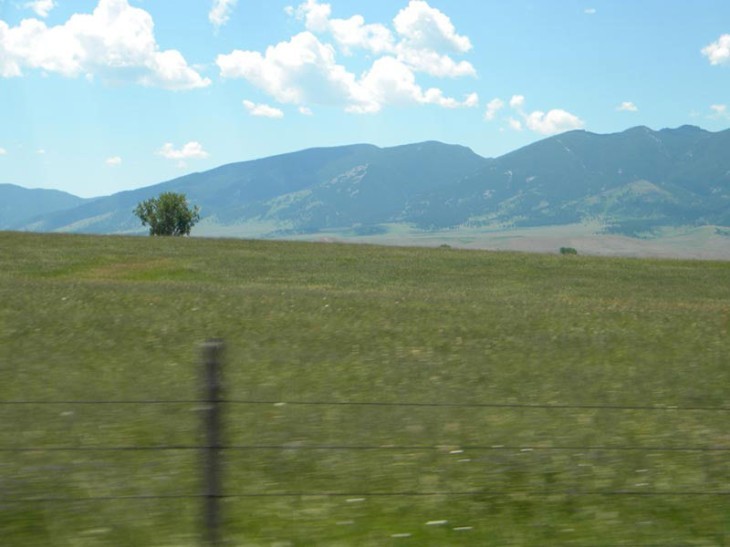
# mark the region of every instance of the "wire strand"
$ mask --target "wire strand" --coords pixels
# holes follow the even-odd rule
[[[150,451],[178,451],[215,449],[241,451],[270,450],[332,451],[410,451],[414,450],[423,451],[443,450],[474,451],[517,451],[521,452],[542,451],[632,451],[661,452],[730,452],[730,447],[694,446],[536,446],[494,445],[460,445],[452,444],[430,445],[305,445],[277,444],[275,445],[226,445],[214,447],[202,445],[127,446],[114,446],[64,447],[60,446],[42,447],[0,447],[0,452],[95,452]]]

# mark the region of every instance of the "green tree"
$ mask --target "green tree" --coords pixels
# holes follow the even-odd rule
[[[185,194],[170,192],[161,193],[157,198],[152,198],[139,203],[133,212],[142,222],[143,226],[150,225],[150,236],[178,236],[189,235],[192,228],[200,219],[198,206],[189,207]]]

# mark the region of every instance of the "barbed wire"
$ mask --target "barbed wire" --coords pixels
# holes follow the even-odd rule
[[[612,446],[608,445],[598,446],[566,446],[482,445],[462,445],[446,443],[435,445],[306,445],[284,444],[260,445],[229,445],[217,446],[195,445],[124,446],[104,446],[70,447],[56,446],[44,447],[40,446],[28,447],[0,447],[0,452],[67,452],[142,451],[180,451],[209,449],[249,451],[262,450],[343,451],[415,451],[459,450],[457,452],[472,451],[514,451],[521,452],[544,451],[634,451],[659,452],[730,452],[730,447],[698,446]]]
[[[16,498],[0,498],[0,505],[46,503],[82,503],[139,501],[221,499],[235,500],[277,498],[318,498],[378,499],[399,498],[510,497],[516,495],[534,497],[592,497],[679,498],[706,497],[724,498],[730,496],[729,490],[684,490],[650,491],[620,490],[583,490],[490,491],[486,490],[451,491],[339,492],[260,492],[223,494],[212,496],[207,494],[141,495],[117,495],[80,497],[48,496]],[[369,444],[357,445],[335,444],[254,444],[213,446],[182,444],[147,446],[68,446],[0,447],[0,453],[55,452],[139,452],[216,450],[231,451],[281,450],[288,451],[448,451],[451,455],[470,451],[512,451],[521,453],[547,451],[601,452],[624,451],[662,453],[730,453],[730,446],[673,446],[601,445],[594,446],[486,445],[463,445],[447,442],[441,444],[422,445]],[[232,399],[209,401],[197,399],[143,400],[14,400],[0,401],[0,407],[66,405],[70,406],[193,405],[203,410],[214,404],[286,407],[287,406],[389,408],[474,409],[537,410],[683,412],[729,412],[730,407],[663,405],[574,404],[562,403],[480,403],[381,401],[326,401]]]

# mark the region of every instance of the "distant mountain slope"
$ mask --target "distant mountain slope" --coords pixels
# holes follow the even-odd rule
[[[185,192],[190,202],[200,206],[204,224],[223,226],[256,221],[272,227],[273,232],[305,232],[327,227],[346,227],[356,224],[402,220],[404,202],[421,192],[431,190],[476,170],[489,162],[465,147],[429,142],[383,149],[370,145],[360,145],[313,149],[257,160],[226,165],[203,173],[196,173],[142,189],[118,193],[61,213],[45,215],[16,228],[38,231],[67,231],[97,233],[131,233],[144,231],[132,211],[136,204],[163,191]]]
[[[82,198],[63,192],[55,190],[37,189],[28,189],[11,184],[0,184],[0,229],[7,229],[29,218],[75,207],[86,201]]]
[[[203,219],[193,233],[253,237],[276,237],[342,231],[364,234],[377,233],[386,224],[408,224],[429,231],[462,226],[490,229],[562,225],[591,220],[608,232],[639,235],[664,227],[713,225],[730,226],[730,130],[714,133],[692,126],[656,131],[639,126],[617,134],[601,135],[579,130],[551,137],[495,159],[484,159],[463,146],[427,142],[390,148],[361,145],[312,149],[263,159],[226,165],[203,173],[196,173],[152,186],[99,199],[15,225],[17,229],[106,233],[144,233],[132,211],[137,202],[165,191],[185,192],[191,202],[200,206]]]
[[[618,134],[599,135],[583,131],[573,131],[543,140],[494,160],[491,164],[453,187],[429,196],[413,207],[419,211],[412,220],[424,226],[442,226],[451,224],[531,226],[567,224],[597,217],[609,225],[609,231],[634,234],[660,226],[717,224],[730,225],[730,131],[711,133],[691,125],[654,132],[646,127],[637,127]]]

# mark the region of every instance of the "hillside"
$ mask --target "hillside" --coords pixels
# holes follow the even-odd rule
[[[61,191],[40,189],[28,189],[12,184],[0,184],[0,229],[7,229],[30,218],[70,209],[88,201],[84,199]]]
[[[45,214],[11,224],[19,230],[103,233],[144,233],[131,211],[138,202],[164,191],[184,192],[202,211],[202,220],[194,234],[242,237],[289,237],[327,233],[371,236],[388,232],[390,225],[403,225],[425,232],[470,228],[487,232],[591,223],[597,226],[599,233],[649,237],[669,228],[730,225],[730,130],[714,133],[692,126],[657,131],[641,126],[616,134],[602,135],[576,130],[551,137],[495,159],[482,158],[466,147],[428,142],[388,148],[365,145],[312,149],[263,159],[226,165],[203,173],[196,173],[149,187],[101,198],[68,210]]]
[[[730,225],[730,131],[714,134],[692,126],[684,127],[654,131],[644,127],[637,127],[618,134],[598,135],[583,131],[573,131],[546,139],[501,157],[455,186],[425,197],[414,220],[425,226],[437,227],[451,225],[530,227],[564,225],[596,219],[606,226],[606,232],[639,236],[661,227],[691,225]]]

